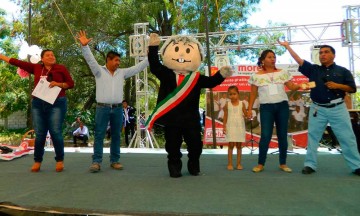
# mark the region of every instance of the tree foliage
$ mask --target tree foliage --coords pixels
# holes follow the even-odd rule
[[[10,66],[4,62],[0,62],[0,117],[5,118],[14,112],[21,110],[26,110],[28,102],[27,87],[29,82],[28,79],[20,79],[16,71],[16,67]],[[18,48],[14,44],[14,42],[11,37],[12,32],[12,28],[10,24],[5,20],[6,12],[0,8],[0,26],[1,24],[0,33],[0,52],[5,53],[11,57],[16,57],[16,53],[18,52]]]
[[[77,31],[86,30],[89,37],[94,38],[90,45],[96,58],[100,64],[105,64],[105,54],[112,49],[122,54],[121,67],[128,67],[134,65],[134,60],[129,55],[129,37],[134,31],[134,23],[149,23],[149,32],[156,31],[163,36],[182,34],[201,33],[205,32],[204,2],[208,3],[208,14],[209,32],[233,30],[238,30],[251,27],[246,22],[248,17],[256,10],[256,6],[261,0],[218,0],[212,1],[196,0],[192,1],[178,0],[55,0],[32,0],[31,33],[31,43],[53,50],[57,58],[57,62],[66,65],[75,81],[75,88],[67,92],[69,99],[69,110],[87,110],[92,108],[95,101],[95,82],[92,74],[81,54],[80,46],[74,37]],[[22,9],[21,18],[14,23],[15,35],[28,39],[28,16],[29,0],[24,0],[19,3]],[[133,101],[135,93],[135,79],[128,79],[125,84],[124,95],[125,99]],[[258,55],[258,50],[237,50],[234,55],[253,57]],[[156,93],[158,86],[158,81],[150,75],[149,79],[150,89]],[[237,43],[230,38],[226,43]],[[249,38],[245,36],[242,40],[244,44]]]

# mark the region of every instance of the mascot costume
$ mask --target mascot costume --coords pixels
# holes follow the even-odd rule
[[[232,75],[232,69],[228,66],[223,67],[213,76],[209,77],[202,75],[195,71],[200,65],[204,57],[202,46],[196,39],[188,36],[172,36],[165,42],[160,51],[163,61],[162,65],[158,55],[158,49],[160,42],[160,38],[156,33],[150,34],[148,58],[150,66],[150,70],[160,81],[160,87],[157,100],[157,105],[147,121],[148,130],[151,130],[154,123],[164,126],[165,134],[165,148],[168,154],[168,167],[170,176],[176,178],[182,176],[181,146],[184,140],[187,146],[188,156],[188,160],[187,167],[190,174],[196,177],[200,172],[200,166],[199,161],[203,146],[201,135],[201,130],[199,108],[199,101],[201,88],[212,88],[222,83],[225,78]]]

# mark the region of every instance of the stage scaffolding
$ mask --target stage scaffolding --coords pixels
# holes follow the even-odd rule
[[[343,36],[344,34],[343,46],[347,46],[348,48],[349,64],[349,68],[353,73],[355,76],[355,71],[357,70],[356,66],[359,66],[360,56],[360,5],[356,6],[344,6],[346,20],[344,20],[344,22],[342,30]]]
[[[329,43],[338,42],[343,44],[341,46],[348,47],[349,63],[349,68],[354,75],[360,60],[360,5],[355,6],[344,6],[345,19],[340,22],[300,25],[282,26],[263,28],[252,28],[234,31],[214,32],[209,32],[209,38],[210,50],[213,52],[225,52],[228,50],[234,50],[258,48],[263,48],[271,46],[278,46],[277,39],[284,38],[293,45],[313,44],[314,46]],[[146,68],[142,73],[136,75],[136,91],[137,129],[134,136],[131,141],[129,147],[150,147],[154,148],[154,144],[158,147],[156,140],[152,132],[149,132],[145,129],[139,127],[141,119],[141,113],[145,113],[145,121],[149,116],[148,103],[148,98],[149,94],[148,85],[148,73]],[[135,58],[136,63],[140,62],[147,54],[148,39],[147,32],[148,23],[138,23],[134,25],[134,35],[130,36],[130,55]],[[201,42],[205,42],[206,33],[200,33],[196,34],[188,34],[198,39]],[[164,41],[170,36],[162,36],[160,41]],[[241,42],[244,37],[250,39],[245,43]],[[339,32],[339,34],[334,34],[334,32]]]
[[[139,147],[154,148],[154,144],[158,148],[160,148],[152,132],[149,131],[143,126],[147,119],[149,114],[148,107],[149,90],[148,87],[148,71],[146,67],[141,73],[136,74],[136,114],[137,120],[136,125],[137,125],[135,133],[131,140],[129,144],[129,148],[134,147]],[[135,58],[135,64],[139,63],[147,54],[148,39],[146,34],[147,30],[148,23],[138,23],[134,25],[134,35],[130,37],[130,55]]]

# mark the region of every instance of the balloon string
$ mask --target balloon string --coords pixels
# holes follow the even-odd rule
[[[58,5],[56,2],[56,0],[53,0],[54,3],[60,14],[60,15],[64,21],[68,29],[73,37],[75,41],[76,44],[77,42],[76,37],[73,33],[68,23],[63,15],[63,14]]]

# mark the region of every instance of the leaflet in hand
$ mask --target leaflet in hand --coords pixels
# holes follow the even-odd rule
[[[36,86],[32,93],[32,95],[49,103],[52,104],[54,103],[61,90],[61,88],[57,86],[55,86],[51,88],[49,87],[50,83],[45,79],[40,79],[40,80]]]

